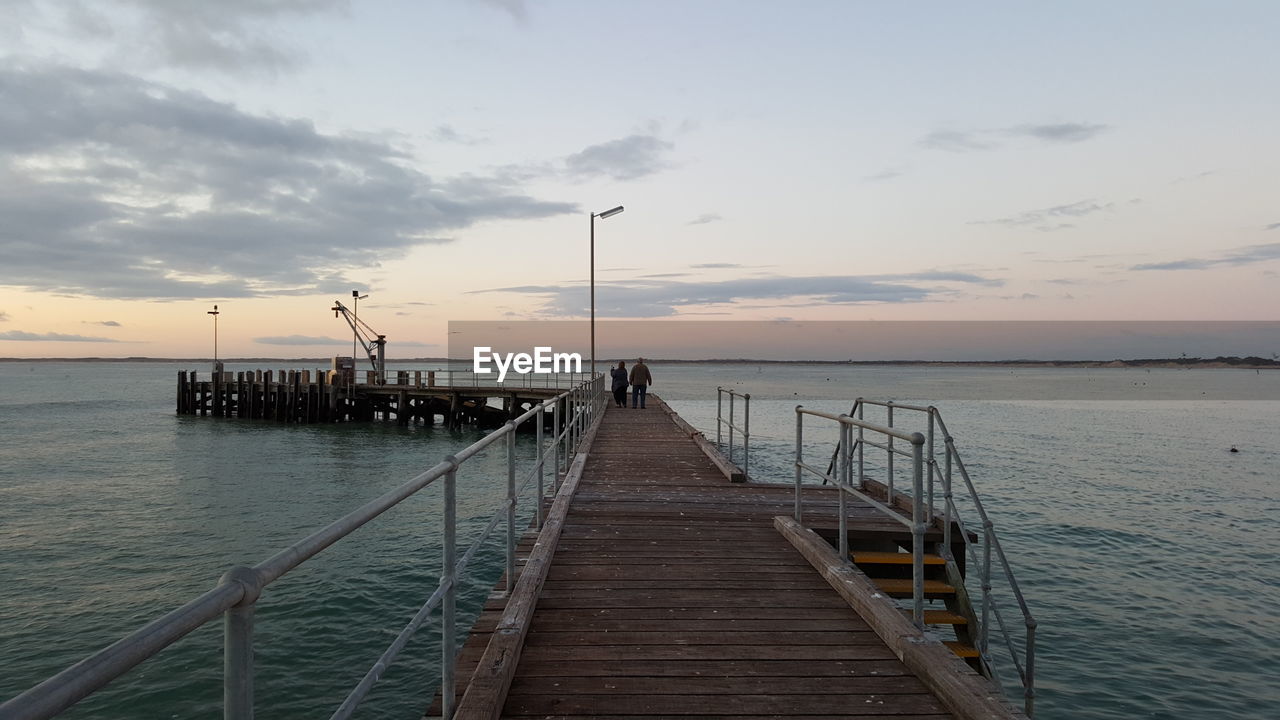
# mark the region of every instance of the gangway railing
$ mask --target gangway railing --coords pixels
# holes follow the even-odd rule
[[[723,431],[727,429],[727,456],[730,462],[734,462],[734,452],[735,448],[734,433],[738,432],[741,437],[743,477],[749,480],[750,442],[750,403],[751,395],[747,393],[739,393],[732,389],[717,387],[717,408],[716,441],[718,447],[725,447]],[[735,423],[735,401],[738,397],[742,399],[743,409],[741,427]],[[727,419],[723,413],[724,401],[725,396],[729,397]]]
[[[825,474],[807,466],[808,471],[823,478],[823,483],[832,482],[905,522],[901,515],[892,509],[896,497],[908,496],[914,512],[942,526],[941,556],[954,565],[953,546],[957,533],[970,569],[968,577],[980,577],[980,612],[974,636],[980,660],[997,684],[1001,684],[999,665],[989,647],[993,629],[1000,637],[1023,690],[1025,712],[1033,717],[1035,693],[1034,675],[1037,622],[1030,611],[994,527],[938,408],[934,407],[858,398],[849,414],[836,416],[797,408],[797,484],[800,478],[802,413],[840,420],[842,431]],[[869,479],[866,448],[885,451],[883,466],[886,506],[844,486],[841,477],[862,486]],[[1021,614],[1024,633],[1021,652],[1015,645],[1015,637],[993,592],[992,573],[1002,577]],[[910,454],[894,444],[896,439],[903,439],[899,415],[902,411],[926,415],[926,432],[912,434],[921,438],[923,469],[916,466],[914,440]],[[970,532],[955,500],[953,481],[958,472],[963,490],[983,530],[980,535]],[[906,494],[896,482],[899,469],[895,467],[894,457],[912,456],[912,490]],[[879,426],[865,421],[866,408],[883,409],[886,424]],[[913,556],[913,586],[920,585],[924,568],[917,567]],[[941,514],[935,504],[936,490],[940,484],[942,497]],[[939,435],[944,440],[940,459],[934,442]],[[885,437],[868,436],[869,430]],[[920,547],[913,534],[913,547]]]
[[[254,715],[254,611],[263,589],[376,517],[439,480],[444,480],[442,574],[435,590],[333,714],[331,720],[348,719],[422,624],[439,608],[442,638],[441,695],[445,719],[453,716],[457,648],[456,610],[458,580],[490,535],[505,519],[507,591],[512,589],[516,580],[516,510],[521,492],[537,480],[535,524],[541,528],[546,462],[550,453],[556,490],[588,428],[605,410],[605,377],[598,375],[536,406],[431,468],[252,567],[236,566],[227,571],[214,588],[147,624],[113,644],[0,705],[0,717],[9,720],[35,720],[54,717],[196,629],[220,617],[224,619],[223,715],[226,720],[251,720]],[[457,544],[456,475],[469,459],[505,439],[508,493],[482,533],[459,559]],[[535,462],[517,484],[515,437],[520,424],[535,421],[537,449]],[[550,409],[554,432],[548,444],[544,435],[544,419]]]

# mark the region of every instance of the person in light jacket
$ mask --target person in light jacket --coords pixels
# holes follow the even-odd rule
[[[632,409],[644,409],[647,386],[653,383],[651,374],[643,359],[639,358],[637,362],[632,368],[629,379],[632,387],[631,405]]]
[[[612,378],[612,390],[614,397],[616,406],[620,408],[625,407],[626,401],[626,393],[628,385],[628,373],[624,361],[619,361],[618,365],[609,372]]]

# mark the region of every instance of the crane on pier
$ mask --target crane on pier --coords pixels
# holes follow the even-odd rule
[[[367,323],[360,319],[344,305],[339,301],[335,300],[334,305],[331,309],[335,314],[335,318],[340,316],[344,318],[352,329],[366,353],[374,371],[380,375],[385,374],[385,348],[386,342],[385,335],[379,334]]]

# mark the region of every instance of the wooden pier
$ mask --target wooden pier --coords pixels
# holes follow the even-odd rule
[[[653,718],[691,716],[722,718],[891,716],[905,720],[1024,718],[975,667],[965,628],[972,615],[959,582],[936,567],[926,587],[934,602],[926,619],[947,644],[921,634],[887,596],[903,596],[902,569],[912,538],[902,525],[866,504],[849,503],[850,541],[856,567],[844,563],[831,542],[838,517],[835,489],[807,487],[803,527],[793,519],[793,486],[731,481],[732,467],[652,394],[646,410],[609,408],[587,435],[549,510],[541,531],[531,530],[521,542],[519,579],[509,596],[498,582],[458,657],[455,718]],[[932,552],[942,540],[937,518],[925,536]],[[441,714],[440,696],[427,717]]]
[[[368,374],[364,383],[333,381],[329,372],[318,370],[265,370],[211,373],[208,380],[198,380],[196,372],[179,371],[177,384],[176,413],[185,415],[254,419],[303,424],[379,420],[395,420],[399,425],[444,423],[449,428],[469,424],[484,428],[496,427],[542,401],[564,391],[553,387],[456,386],[436,383],[435,371],[399,371]],[[502,408],[490,404],[489,399],[501,400]]]

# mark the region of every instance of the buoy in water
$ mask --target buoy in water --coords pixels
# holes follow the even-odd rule
[[[1239,451],[1236,446],[1232,446],[1229,452],[1234,453],[1238,453]]]

